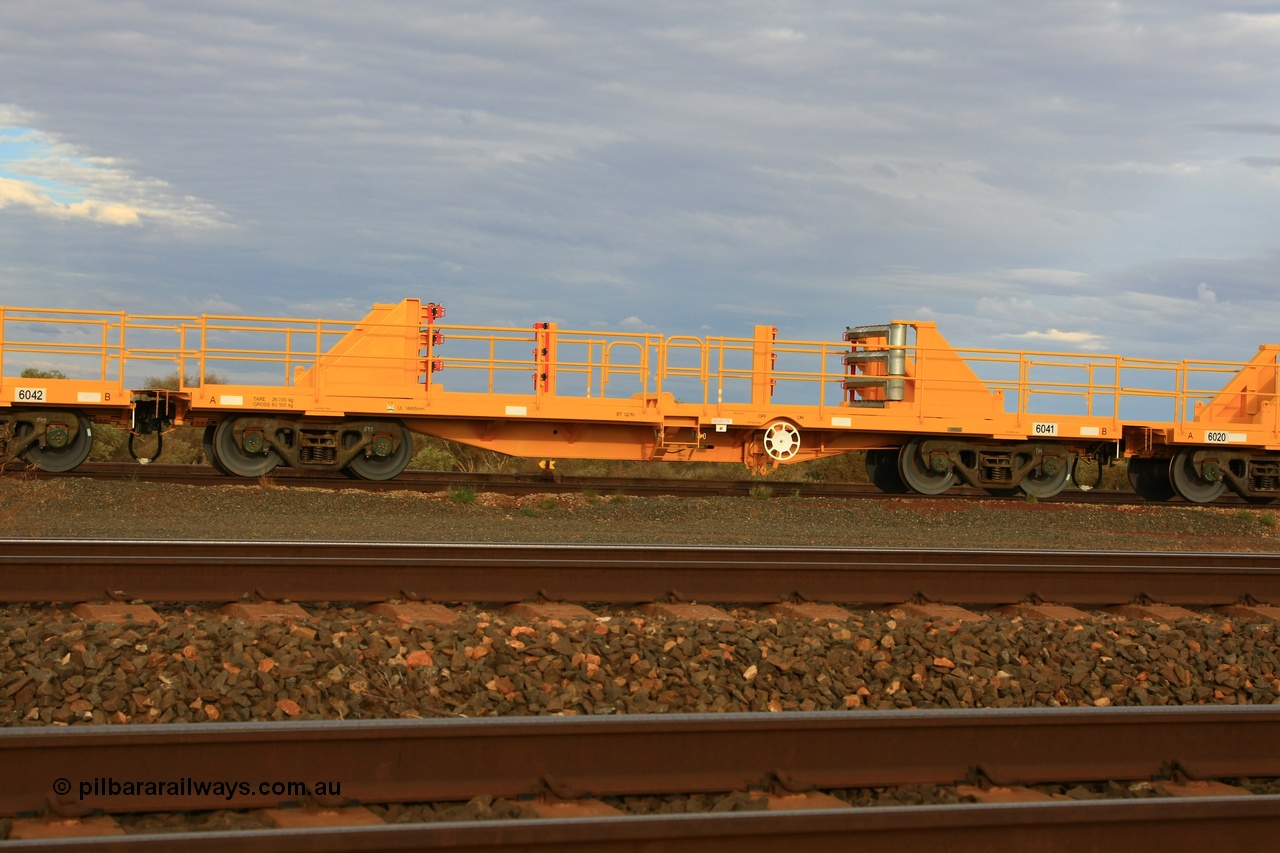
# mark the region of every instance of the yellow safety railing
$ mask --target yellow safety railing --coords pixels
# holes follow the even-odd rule
[[[124,312],[111,312],[77,309],[45,309],[18,307],[0,307],[0,379],[6,374],[6,359],[11,361],[14,354],[28,355],[57,363],[68,358],[93,364],[91,376],[73,376],[68,372],[68,378],[92,378],[107,382],[119,382],[124,352],[125,316]],[[75,373],[84,374],[85,367],[74,363],[61,363],[50,367],[64,373],[63,366]],[[93,340],[76,340],[81,333]],[[15,334],[21,326],[25,335]]]
[[[334,355],[335,349],[362,321],[219,315],[130,315],[122,312],[0,307],[0,378],[25,356],[48,362],[90,362],[93,378],[124,383],[127,364],[167,363],[177,369],[183,389],[199,388],[214,371],[247,368],[253,378],[283,374],[283,387],[329,358],[342,364],[384,369],[404,364],[406,341],[417,341],[427,327],[420,323],[378,326],[373,334],[387,337],[387,347]],[[1239,408],[1275,436],[1280,365],[1203,360],[1164,361],[1098,353],[1068,353],[1033,350],[963,349],[923,346],[917,340],[900,348],[906,355],[907,404],[923,409],[949,394],[998,395],[992,403],[1017,418],[1037,417],[1040,409],[1077,408],[1081,417],[1177,423],[1192,423],[1210,406],[1222,407],[1220,396],[1228,386]],[[557,396],[590,399],[634,391],[646,399],[670,392],[704,410],[720,405],[740,387],[757,388],[763,380],[775,383],[774,407],[811,406],[821,411],[846,401],[845,380],[851,375],[842,358],[853,347],[842,342],[658,334],[553,328]],[[432,359],[474,381],[476,393],[497,393],[505,378],[538,370],[537,329],[441,324],[429,325],[445,335],[443,346],[410,344],[420,382],[429,382]],[[858,346],[865,350],[891,350],[873,339]],[[1256,372],[1257,382],[1236,379],[1246,367]],[[1162,417],[1148,418],[1144,408],[1158,406]],[[761,352],[773,355],[762,367]],[[535,393],[531,383],[519,393]],[[275,365],[268,371],[253,365]]]

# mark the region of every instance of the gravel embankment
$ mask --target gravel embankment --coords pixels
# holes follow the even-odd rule
[[[1280,703],[1275,624],[1235,624],[1211,617],[1163,624],[1106,619],[1077,623],[992,617],[979,623],[948,624],[864,611],[846,622],[810,623],[739,610],[733,623],[644,618],[622,610],[577,623],[530,622],[510,615],[472,609],[450,626],[404,626],[354,609],[316,609],[301,623],[252,625],[209,611],[175,610],[159,626],[86,623],[56,609],[13,607],[0,611],[0,725],[459,716],[923,708]]]
[[[829,709],[1280,702],[1274,623],[1247,624],[1210,616],[1164,624],[1103,618],[1081,623],[992,618],[958,626],[863,610],[844,623],[810,623],[743,609],[732,623],[668,620],[607,608],[587,622],[537,623],[472,605],[450,626],[405,626],[344,606],[308,605],[309,619],[293,625],[252,625],[203,608],[161,607],[162,626],[87,623],[54,606],[0,608],[0,725],[237,720]],[[472,502],[408,493],[376,494],[251,486],[205,488],[78,480],[36,481],[0,477],[0,536],[360,539],[364,540],[782,544],[1276,551],[1275,516],[1270,510],[1192,507],[1094,507],[987,501],[929,500],[710,499],[510,498],[482,495]]]
[[[996,500],[881,498],[866,500],[791,498],[778,491],[773,498],[638,498],[578,495],[511,497],[483,494],[466,503],[446,495],[405,492],[376,493],[251,485],[206,487],[67,479],[36,481],[0,476],[0,536],[31,536],[439,541],[655,543],[924,547],[1259,551],[1280,551],[1279,509],[1246,507],[1156,506],[1112,506]]]

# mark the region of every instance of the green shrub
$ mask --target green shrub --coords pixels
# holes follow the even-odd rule
[[[157,461],[169,464],[198,464],[207,461],[204,456],[202,429],[187,427],[180,427],[164,435],[163,447]],[[135,446],[141,456],[155,445],[150,443],[154,436],[137,438]]]
[[[474,503],[477,497],[477,493],[475,489],[470,487],[457,487],[449,489],[448,495],[451,501],[466,504]]]
[[[167,464],[199,464],[207,462],[204,456],[202,428],[180,427],[164,433],[162,451],[156,457],[157,435],[137,436],[134,440],[134,449],[140,456]],[[95,462],[123,462],[134,461],[129,451],[129,430],[109,424],[92,424],[93,443],[88,460]]]
[[[450,471],[457,470],[456,458],[450,450],[446,442],[432,437],[417,435],[414,439],[414,454],[408,466],[411,470]]]
[[[167,375],[158,377],[154,376],[146,378],[143,385],[144,389],[179,391],[179,373],[175,371]],[[221,385],[230,384],[230,378],[214,372],[205,372],[204,383],[199,383],[196,376],[190,375],[183,375],[182,387],[191,387],[199,385]]]
[[[818,459],[789,466],[797,470],[794,479],[802,479],[809,482],[828,483],[859,483],[864,484],[870,482],[865,469],[865,451],[854,451],[847,453]]]
[[[128,437],[127,431],[109,424],[92,424],[92,431],[93,443],[88,460],[94,462],[121,461],[128,458],[126,446]]]
[[[1112,464],[1103,466],[1101,480],[1098,479],[1098,463],[1090,459],[1077,459],[1072,476],[1073,482],[1077,485],[1082,483],[1094,488],[1105,490],[1131,490],[1127,473],[1128,468],[1126,460],[1120,460]]]

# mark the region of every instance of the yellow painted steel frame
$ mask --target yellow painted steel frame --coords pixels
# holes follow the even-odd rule
[[[126,316],[124,312],[6,307],[0,305],[0,418],[7,409],[78,409],[92,420],[103,422],[127,422],[131,398],[123,380]],[[86,375],[57,378],[22,377],[20,369],[7,376],[9,366],[20,361],[34,362],[31,367],[39,372],[65,374],[69,371]]]
[[[1126,453],[1157,453],[1171,445],[1222,445],[1280,450],[1276,400],[1278,346],[1264,346],[1249,364],[1150,361],[1110,355],[991,350],[955,350],[931,323],[898,321],[913,338],[894,346],[883,333],[850,342],[784,341],[768,326],[757,326],[752,338],[671,336],[566,330],[545,322],[526,329],[441,324],[442,307],[411,299],[376,307],[359,322],[233,316],[159,317],[36,309],[0,309],[0,370],[16,356],[92,355],[102,362],[93,379],[39,380],[47,405],[91,410],[125,398],[125,364],[160,365],[183,376],[176,414],[179,423],[205,426],[242,413],[327,421],[371,417],[399,420],[411,430],[508,454],[535,457],[743,461],[754,466],[804,460],[851,450],[896,447],[915,434],[999,442],[1035,440],[1063,442],[1078,450],[1127,439]],[[23,405],[34,380],[0,378],[0,406]],[[12,331],[25,322],[61,324],[53,342],[35,343]],[[901,399],[885,399],[890,375],[881,355],[902,354]],[[1161,419],[1120,416],[1121,406],[1165,405],[1172,415]],[[761,439],[768,428],[784,439],[771,456]],[[209,381],[227,369],[251,382]],[[974,368],[999,377],[984,382]]]

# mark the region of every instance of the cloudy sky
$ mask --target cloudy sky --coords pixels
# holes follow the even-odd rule
[[[1226,0],[890,2],[455,2],[222,0],[178,4],[148,0],[6,0],[0,7],[0,304],[356,318],[370,303],[414,296],[447,304],[450,322],[523,326],[550,319],[569,327],[737,335],[769,322],[786,338],[838,339],[845,326],[897,318],[935,320],[956,345],[1112,352],[1145,357],[1247,359],[1261,341],[1280,342],[1280,0]]]

